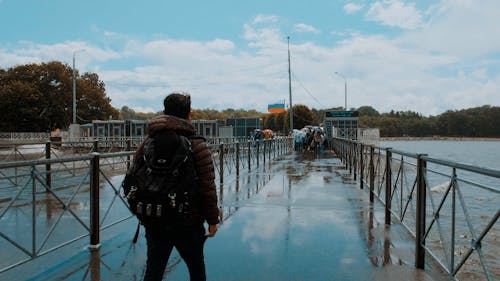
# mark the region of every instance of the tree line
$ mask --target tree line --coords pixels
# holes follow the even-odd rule
[[[427,137],[438,136],[461,137],[500,137],[500,127],[497,122],[500,120],[500,107],[485,105],[480,107],[458,110],[449,110],[439,115],[426,117],[419,113],[412,111],[396,111],[392,110],[387,113],[380,113],[371,106],[363,106],[353,110],[357,110],[360,116],[359,121],[360,128],[379,128],[381,137]],[[325,111],[329,111],[342,110],[342,108],[335,108],[318,110],[314,109],[310,109],[304,105],[295,105],[293,108],[294,129],[298,129],[302,128],[306,125],[318,125],[323,123],[324,115]],[[285,127],[285,131],[289,131],[289,111],[281,113],[270,114],[264,115],[264,127],[272,129],[282,131]]]
[[[73,70],[69,65],[56,61],[46,63],[21,65],[6,69],[0,69],[0,132],[40,132],[51,131],[57,128],[67,128],[72,121],[73,107]],[[466,137],[500,137],[500,127],[496,123],[500,118],[500,107],[485,105],[480,107],[458,110],[449,110],[439,115],[426,117],[414,111],[391,111],[387,113],[380,113],[371,106],[363,106],[353,110],[358,110],[360,114],[360,128],[379,128],[382,137],[396,137],[409,136],[414,137],[443,136]],[[77,123],[82,124],[97,120],[122,119],[149,119],[161,112],[137,112],[125,105],[119,110],[111,106],[111,100],[106,94],[105,84],[96,73],[89,72],[81,74],[76,69],[77,107]],[[213,109],[192,109],[192,120],[209,120],[248,117],[262,117],[264,127],[280,132],[290,132],[290,115],[288,111],[280,113],[267,114],[254,110],[235,109],[229,108],[221,111]],[[300,129],[307,125],[321,125],[326,111],[342,110],[342,107],[323,109],[310,108],[302,104],[295,104],[293,108],[293,129]]]
[[[362,107],[357,110],[360,112],[360,124],[362,127],[379,128],[381,136],[386,137],[401,137],[405,136],[416,137],[443,136],[456,137],[500,137],[500,127],[497,122],[500,120],[500,107],[485,105],[484,106],[459,110],[449,110],[439,115],[426,117],[416,112],[410,111],[392,111],[388,113],[379,114],[376,110],[368,106]]]

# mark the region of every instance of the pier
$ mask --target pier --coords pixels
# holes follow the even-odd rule
[[[488,191],[488,195],[498,199],[498,172],[442,161],[423,155],[415,155],[343,140],[335,140],[333,150],[293,152],[291,139],[277,139],[272,141],[221,143],[212,145],[222,222],[216,237],[207,239],[205,253],[208,280],[450,280],[498,280],[498,209],[497,200],[481,202],[486,206],[489,202],[494,210],[476,214],[469,186]],[[54,157],[54,149],[50,148],[48,157],[16,162],[0,163],[2,186],[0,209],[1,229],[0,280],[141,280],[144,270],[146,251],[143,228],[136,245],[131,242],[138,222],[128,211],[118,187],[133,152],[98,152],[67,157]],[[165,276],[167,280],[188,280],[187,269],[174,250]],[[424,192],[447,180],[444,191],[433,195]],[[480,184],[470,179],[470,174],[488,178]],[[470,228],[470,235],[461,227]]]

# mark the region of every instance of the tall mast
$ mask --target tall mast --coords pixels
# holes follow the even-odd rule
[[[293,109],[292,96],[291,77],[291,68],[290,55],[290,51],[289,44],[290,38],[289,36],[287,37],[288,43],[288,65],[289,83],[289,99],[290,103],[289,107],[290,113],[290,132],[293,132]]]

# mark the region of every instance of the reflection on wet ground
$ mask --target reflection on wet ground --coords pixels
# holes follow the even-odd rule
[[[208,280],[422,280],[438,280],[437,273],[430,271],[424,272],[413,268],[414,249],[413,240],[400,225],[384,226],[383,207],[377,203],[370,205],[367,193],[358,189],[349,177],[340,162],[329,154],[316,155],[309,153],[286,156],[232,180],[226,180],[219,193],[223,222],[216,237],[207,241],[205,251]],[[20,280],[18,276],[26,276],[25,280],[142,280],[146,252],[143,231],[137,245],[130,244],[135,230],[135,221],[129,220],[105,231],[102,235],[102,246],[99,251],[91,252],[85,249],[85,240],[72,245],[0,275],[0,280]],[[188,280],[187,268],[175,252],[169,262],[166,280]]]

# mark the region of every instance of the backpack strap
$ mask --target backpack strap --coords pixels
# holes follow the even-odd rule
[[[135,244],[137,243],[140,230],[140,226],[141,224],[139,220],[137,227],[134,237],[132,242]]]

